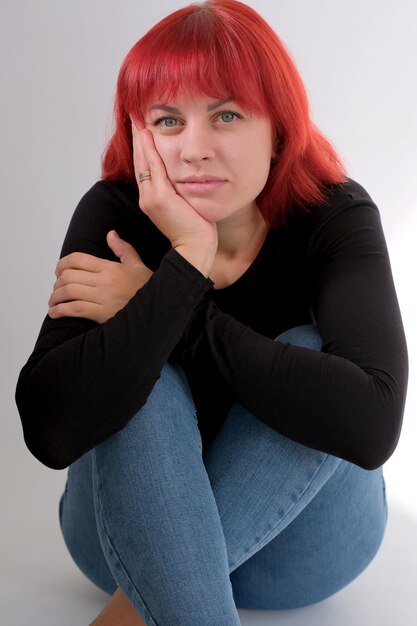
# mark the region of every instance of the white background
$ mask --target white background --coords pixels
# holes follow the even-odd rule
[[[18,373],[31,351],[44,315],[54,278],[53,273],[67,225],[78,200],[100,176],[100,158],[111,129],[112,100],[120,62],[133,44],[154,22],[183,4],[177,0],[158,0],[151,3],[135,0],[0,0],[0,137],[1,277],[2,299],[1,314],[0,479],[3,514],[0,523],[4,604],[8,612],[7,625],[58,624],[57,611],[69,611],[70,601],[85,611],[61,624],[85,624],[103,602],[103,595],[83,596],[88,582],[76,571],[62,545],[57,523],[57,503],[67,472],[55,472],[40,465],[25,448],[13,396]],[[277,2],[254,0],[247,2],[272,24],[289,48],[307,85],[314,120],[334,143],[347,164],[349,175],[368,189],[381,211],[410,352],[410,381],[403,433],[396,452],[386,465],[385,473],[392,512],[390,545],[401,551],[404,564],[411,557],[403,540],[416,536],[417,522],[416,473],[416,374],[413,361],[416,353],[415,319],[417,314],[415,282],[417,221],[417,36],[417,6],[414,0],[353,0],[348,3],[331,0],[284,0]],[[374,570],[375,579],[395,590],[393,573]],[[416,558],[407,563],[412,570],[406,580],[416,583]],[[343,626],[349,603],[333,617]],[[415,598],[411,592],[400,600],[415,610]],[[305,621],[284,623],[315,623],[313,608]],[[319,614],[317,623],[327,623],[324,614]],[[389,546],[380,558],[389,559]],[[267,624],[247,619],[241,623]]]

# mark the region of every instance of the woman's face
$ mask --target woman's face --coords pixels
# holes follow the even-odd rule
[[[211,222],[222,222],[241,217],[250,212],[258,210],[254,201],[265,185],[269,174],[271,159],[274,155],[272,125],[269,119],[256,117],[247,113],[232,100],[217,101],[208,96],[199,93],[191,95],[180,94],[171,102],[151,102],[145,114],[146,127],[152,132],[157,150],[165,164],[168,176],[176,191],[203,217]]]

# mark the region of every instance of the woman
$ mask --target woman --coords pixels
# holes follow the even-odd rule
[[[378,210],[364,188],[346,177],[335,150],[311,122],[306,95],[298,73],[276,33],[250,8],[233,0],[211,0],[176,11],[152,28],[129,52],[120,70],[115,105],[115,131],[104,155],[102,179],[84,196],[74,214],[62,250],[48,312],[34,350],[19,378],[16,396],[28,448],[48,467],[70,469],[59,509],[61,527],[69,552],[82,571],[113,598],[92,624],[239,625],[237,607],[274,610],[308,605],[331,595],[353,580],[370,562],[383,539],[386,511],[382,466],[394,450],[399,436],[407,382],[406,345]]]

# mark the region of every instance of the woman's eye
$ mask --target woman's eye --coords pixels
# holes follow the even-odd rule
[[[161,126],[167,128],[172,128],[176,126],[178,121],[176,118],[168,117],[160,117],[162,118],[158,118],[154,123],[154,126]]]
[[[236,118],[241,119],[242,117],[241,115],[232,111],[224,111],[219,114],[219,116],[223,122],[229,123],[234,121],[235,119]]]

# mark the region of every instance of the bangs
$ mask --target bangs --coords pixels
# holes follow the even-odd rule
[[[246,36],[243,41],[242,33],[234,37],[218,22],[218,18],[208,5],[203,5],[203,10],[200,5],[195,12],[185,15],[176,28],[172,29],[171,20],[164,28],[164,20],[158,24],[134,46],[125,61],[126,71],[121,73],[126,110],[135,118],[143,120],[143,115],[152,100],[167,103],[174,100],[178,93],[190,93],[201,92],[217,100],[231,98],[249,112],[261,116],[268,114],[269,109],[262,85],[262,73],[257,56],[252,48],[255,43]]]

